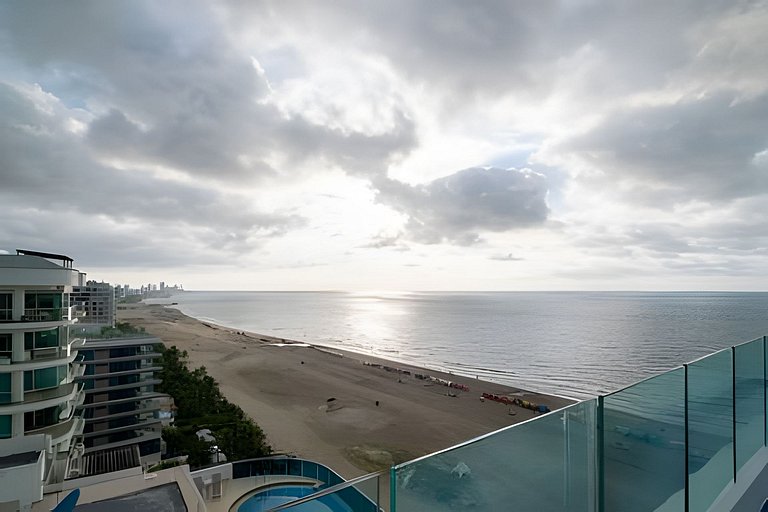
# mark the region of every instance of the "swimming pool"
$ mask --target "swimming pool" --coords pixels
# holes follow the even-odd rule
[[[250,497],[238,507],[237,512],[262,512],[309,495],[317,491],[311,485],[299,485],[293,484],[273,487],[257,493]],[[291,512],[352,512],[351,508],[336,495],[327,495],[309,503],[305,503],[292,508]]]

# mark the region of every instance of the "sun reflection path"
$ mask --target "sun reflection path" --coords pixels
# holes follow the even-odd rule
[[[411,312],[408,306],[408,301],[403,301],[411,294],[404,292],[376,291],[350,293],[346,313],[345,323],[350,329],[351,344],[366,352],[385,357],[396,357],[404,347],[400,337],[407,331],[410,321]]]

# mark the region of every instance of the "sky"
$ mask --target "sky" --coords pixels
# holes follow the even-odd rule
[[[369,0],[323,2],[275,1],[168,1],[94,2],[12,1],[0,3],[0,248],[12,252],[17,248],[67,254],[89,278],[133,285],[162,281],[204,290],[768,290],[768,3],[761,1],[557,1]]]

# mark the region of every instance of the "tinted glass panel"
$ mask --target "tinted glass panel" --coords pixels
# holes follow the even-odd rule
[[[11,438],[12,421],[12,417],[9,415],[0,415],[0,438]]]
[[[563,510],[577,512],[594,510],[594,479],[595,427],[595,400],[591,400],[506,429],[447,451],[396,467],[394,479],[396,508],[398,512],[424,512],[482,510],[494,511],[511,510],[510,504],[519,504],[526,510],[548,511]]]
[[[688,368],[689,464],[690,512],[703,512],[707,510],[722,490],[733,478],[733,414],[731,350],[727,349],[690,364]]]
[[[764,364],[763,343],[762,338],[752,342],[735,347],[736,397],[735,407],[736,417],[736,455],[737,469],[741,468],[763,445],[765,428],[764,421],[765,388],[763,364]]]
[[[682,496],[686,481],[685,462],[684,393],[684,368],[680,368],[644,381],[606,397],[604,401],[604,445],[605,512],[636,512],[656,510],[674,495]],[[672,499],[666,506],[668,511],[684,510],[684,499]]]

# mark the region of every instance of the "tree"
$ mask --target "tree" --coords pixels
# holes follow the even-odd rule
[[[201,428],[210,429],[220,449],[230,461],[265,456],[271,454],[271,447],[267,444],[264,432],[239,406],[230,402],[223,396],[215,379],[208,374],[204,366],[191,371],[188,367],[188,353],[173,346],[160,348],[162,369],[160,373],[162,380],[159,390],[172,396],[177,407],[176,426],[163,429],[163,438],[166,443],[168,453],[176,455],[184,454],[189,456],[188,462],[192,467],[209,463],[210,444],[199,440],[195,432]]]

